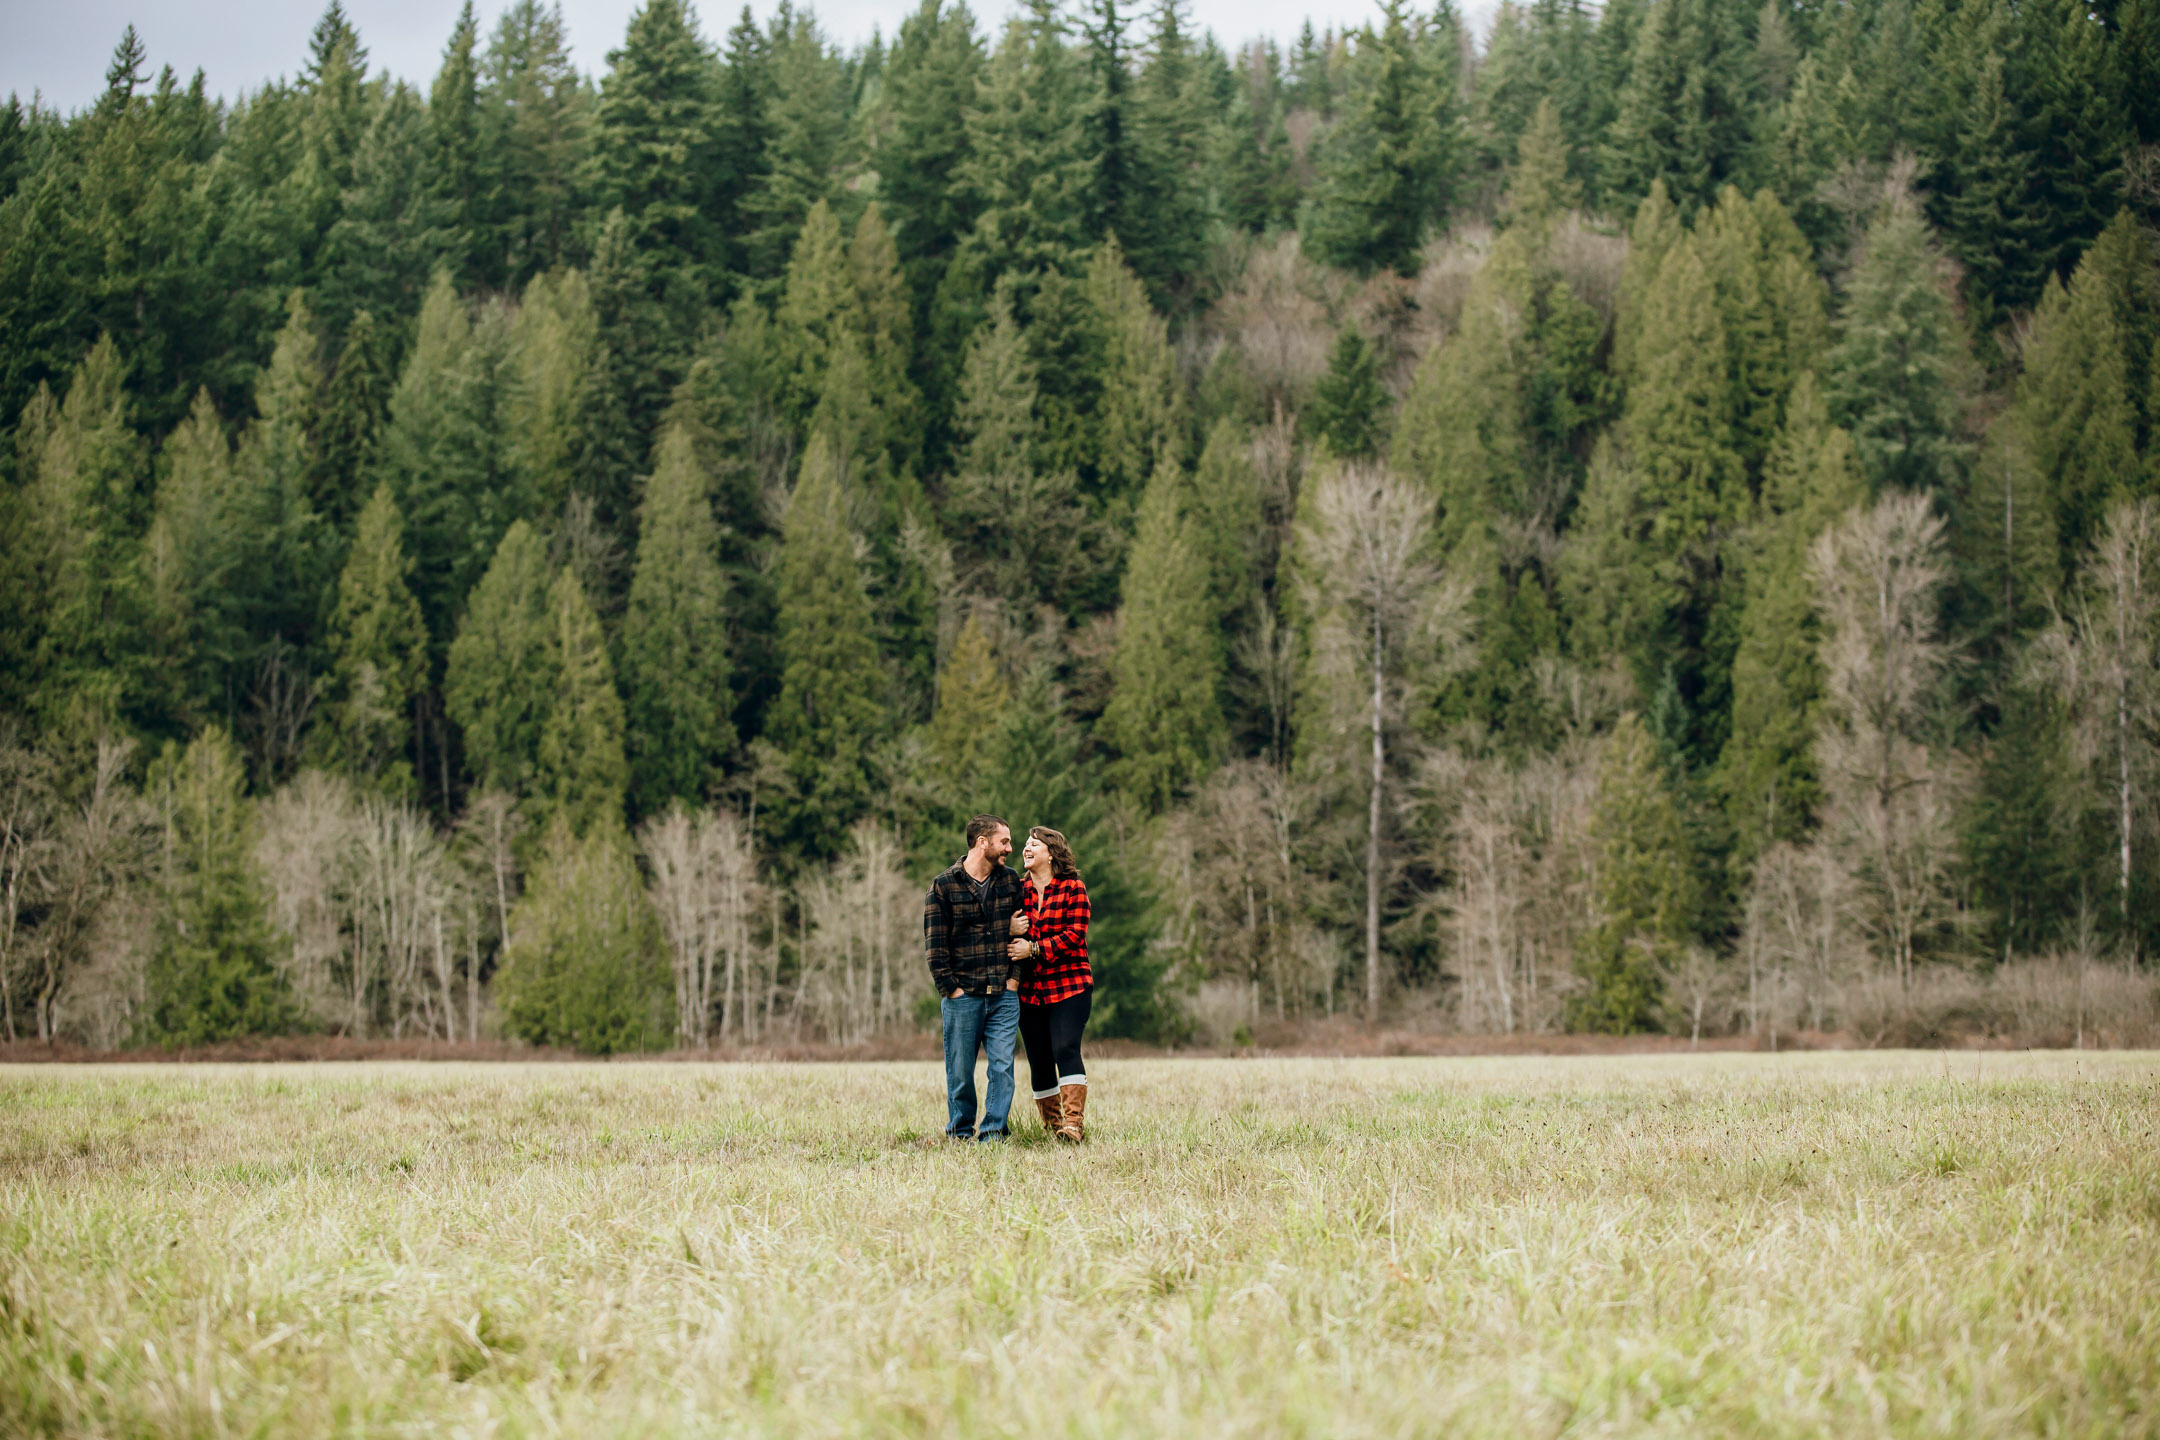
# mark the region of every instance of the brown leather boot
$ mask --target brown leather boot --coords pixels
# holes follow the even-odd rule
[[[1087,1088],[1086,1084],[1066,1084],[1061,1086],[1060,1097],[1062,1108],[1062,1119],[1055,1133],[1060,1140],[1072,1143],[1079,1143],[1084,1140],[1084,1115],[1086,1106]]]
[[[1054,1092],[1049,1095],[1035,1100],[1044,1130],[1047,1135],[1055,1135],[1062,1125],[1062,1094]]]

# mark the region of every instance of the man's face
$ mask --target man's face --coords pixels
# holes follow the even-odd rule
[[[979,842],[984,858],[993,863],[1001,863],[1012,851],[1010,828],[1002,826],[982,837]]]

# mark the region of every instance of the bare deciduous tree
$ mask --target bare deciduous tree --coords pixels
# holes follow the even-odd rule
[[[1903,985],[1911,984],[1917,936],[1950,913],[1949,872],[1954,853],[1955,757],[1930,747],[1923,737],[1926,712],[1949,653],[1938,633],[1944,523],[1925,494],[1895,494],[1849,514],[1818,539],[1810,559],[1824,621],[1825,707],[1817,748],[1827,794],[1826,837],[1851,880],[1847,895],[1860,930]]]
[[[1355,729],[1369,735],[1370,765],[1365,855],[1365,1007],[1369,1018],[1377,1018],[1381,995],[1380,934],[1384,821],[1388,807],[1388,730],[1411,679],[1429,676],[1452,662],[1463,638],[1469,612],[1467,587],[1450,581],[1429,557],[1433,501],[1424,488],[1383,466],[1350,464],[1319,480],[1298,530],[1299,578],[1314,625],[1311,641],[1313,675],[1333,749],[1346,750]]]
[[[2117,852],[2117,912],[2123,923],[2132,915],[2131,887],[2133,851],[2160,728],[2160,575],[2160,507],[2148,499],[2116,506],[2094,550],[2071,605],[2037,640],[2026,662],[2033,677],[2071,702],[2075,751],[2112,818]]]
[[[646,825],[639,839],[652,875],[651,899],[674,962],[679,1041],[701,1049],[711,1044],[716,1013],[721,1037],[749,1038],[756,1023],[751,991],[763,979],[762,952],[752,946],[752,923],[765,897],[745,824],[730,811],[688,811],[679,804]]]
[[[796,1002],[798,1018],[840,1044],[859,1042],[902,1021],[909,979],[920,962],[919,889],[908,880],[898,840],[880,823],[865,820],[854,828],[849,855],[838,866],[809,877],[798,893],[806,923]]]

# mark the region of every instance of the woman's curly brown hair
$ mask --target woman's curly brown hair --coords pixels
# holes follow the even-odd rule
[[[1059,831],[1042,825],[1030,828],[1029,835],[1043,844],[1050,856],[1053,879],[1082,880],[1072,849],[1065,836]]]

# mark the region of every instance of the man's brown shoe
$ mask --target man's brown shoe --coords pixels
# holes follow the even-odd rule
[[[1084,1138],[1084,1117],[1088,1087],[1084,1084],[1062,1084],[1059,1097],[1062,1108],[1062,1119],[1055,1132],[1060,1140],[1079,1144]]]

